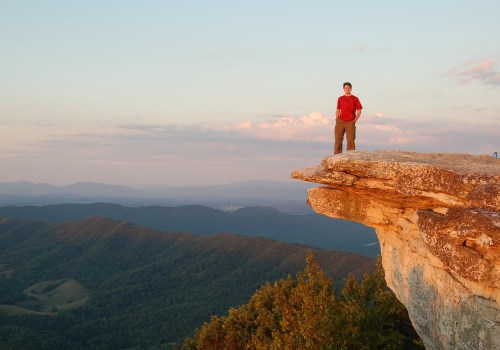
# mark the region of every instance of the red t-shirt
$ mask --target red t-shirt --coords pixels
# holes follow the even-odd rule
[[[352,95],[348,96],[344,95],[338,98],[337,109],[341,110],[340,111],[339,118],[345,121],[351,121],[355,119],[356,115],[356,110],[361,110],[362,106],[359,100],[356,96]]]

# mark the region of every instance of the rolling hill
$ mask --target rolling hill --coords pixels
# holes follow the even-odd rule
[[[89,218],[78,222],[51,223],[0,219],[0,348],[74,349],[147,348],[153,349],[177,342],[190,334],[213,314],[222,314],[230,307],[241,305],[264,283],[293,274],[303,269],[308,248],[301,245],[279,242],[266,238],[248,237],[230,234],[196,235],[184,233],[164,232],[121,221],[101,218]],[[314,249],[317,261],[339,286],[349,273],[359,277],[374,266],[374,259],[347,253]],[[251,213],[243,211],[239,214],[245,217]]]
[[[199,205],[193,205],[177,207],[153,206],[131,207],[116,204],[104,203],[95,203],[91,204],[67,204],[36,206],[22,206],[0,207],[0,217],[7,217],[31,221],[65,222],[80,220],[90,217],[104,217],[131,222],[141,226],[168,231],[188,232],[203,235],[221,233],[232,233],[249,236],[266,237],[284,242],[301,244],[328,249],[345,251],[374,257],[380,255],[380,250],[374,229],[355,223],[343,220],[328,218],[314,213],[303,215],[291,215],[269,207],[251,207],[239,209],[231,213]]]

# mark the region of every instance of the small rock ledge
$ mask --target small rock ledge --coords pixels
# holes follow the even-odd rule
[[[387,283],[408,310],[413,323],[428,349],[500,349],[500,160],[492,157],[457,154],[429,154],[391,151],[365,152],[352,151],[326,158],[319,166],[293,171],[292,178],[326,185],[308,190],[308,204],[319,214],[355,221],[375,228],[379,239]]]

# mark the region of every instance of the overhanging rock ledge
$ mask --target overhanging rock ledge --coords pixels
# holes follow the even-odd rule
[[[489,156],[477,156],[462,154],[419,153],[390,151],[364,152],[351,151],[325,158],[319,166],[293,171],[292,178],[326,185],[308,190],[308,203],[316,212],[332,217],[356,221],[375,228],[380,242],[382,259],[388,285],[408,310],[414,326],[428,349],[500,349],[500,160]]]

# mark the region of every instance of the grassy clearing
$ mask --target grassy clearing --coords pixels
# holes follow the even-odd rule
[[[13,305],[0,305],[0,312],[2,312],[8,314],[21,316],[24,315],[37,315],[52,316],[57,314],[58,313],[42,312],[34,311],[29,309]]]
[[[14,270],[14,269],[9,268],[9,265],[5,264],[0,264],[0,277],[3,278],[11,278],[13,274]]]
[[[88,290],[76,280],[72,279],[58,279],[60,280],[43,281],[28,287],[22,293],[27,297],[24,301],[19,302],[14,305],[0,305],[0,312],[19,315],[31,314],[44,315],[56,315],[60,311],[66,311],[85,306],[89,299],[90,294]]]

